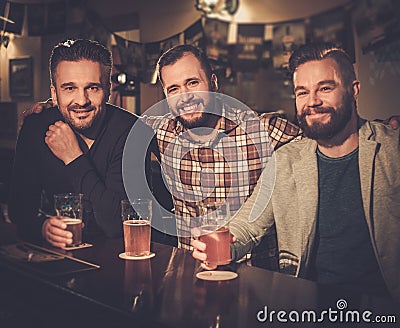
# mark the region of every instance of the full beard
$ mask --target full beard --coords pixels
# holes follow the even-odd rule
[[[184,128],[188,129],[192,129],[204,127],[214,128],[217,122],[221,115],[221,108],[216,108],[215,103],[211,98],[206,108],[204,105],[204,101],[198,102],[201,103],[205,109],[201,114],[201,115],[196,118],[188,120],[184,118],[185,113],[183,112],[175,118],[183,125]]]
[[[209,125],[213,125],[210,123],[215,121],[214,120],[215,114],[207,113],[208,112],[203,112],[199,117],[195,119],[189,120],[184,119],[183,116],[177,116],[176,119],[182,124],[184,128],[188,129],[192,129],[204,127],[212,127]]]
[[[309,109],[305,111],[298,116],[298,122],[299,126],[303,131],[306,137],[316,140],[328,140],[332,138],[342,131],[350,120],[352,115],[353,107],[352,101],[348,95],[347,95],[343,101],[343,105],[335,110],[331,107],[321,107],[317,108]],[[310,125],[306,122],[307,115],[311,115],[311,112],[318,113],[330,113],[330,119],[328,123],[314,122]]]

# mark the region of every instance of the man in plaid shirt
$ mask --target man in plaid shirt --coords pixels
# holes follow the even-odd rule
[[[217,78],[204,54],[198,48],[188,45],[180,45],[169,50],[161,56],[157,64],[158,76],[163,87],[170,112],[162,116],[143,116],[143,120],[155,130],[160,153],[160,160],[164,176],[173,198],[174,210],[177,220],[177,230],[181,247],[188,248],[190,244],[190,230],[193,226],[196,218],[202,215],[200,210],[206,203],[229,201],[231,211],[237,211],[251,194],[264,167],[274,149],[302,135],[300,129],[288,121],[272,113],[266,113],[259,116],[239,102],[229,97],[214,93],[218,88]],[[267,258],[272,257],[273,261],[266,267],[275,268],[276,239],[273,232],[267,242]]]

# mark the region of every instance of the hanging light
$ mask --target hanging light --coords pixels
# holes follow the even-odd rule
[[[1,34],[0,41],[0,45],[3,45],[6,49],[8,46],[10,41],[10,37],[8,35],[4,34],[2,36]]]
[[[115,89],[114,87],[113,91],[118,91],[121,95],[126,96],[135,96],[136,92],[137,82],[135,77],[126,73],[124,70],[120,72],[112,75],[111,77],[111,81],[116,84]]]
[[[201,11],[207,16],[215,14],[223,14],[227,13],[231,15],[233,15],[237,12],[239,5],[239,0],[196,0],[196,4],[195,6],[197,10]]]
[[[3,37],[2,43],[6,49],[8,47],[10,40],[10,39],[7,35]]]

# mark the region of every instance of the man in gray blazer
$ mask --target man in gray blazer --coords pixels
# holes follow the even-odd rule
[[[237,260],[252,249],[275,222],[277,231],[279,251],[279,263],[281,272],[327,284],[381,296],[388,296],[400,302],[400,282],[398,275],[400,264],[400,147],[399,131],[381,123],[365,121],[358,116],[356,103],[360,88],[351,60],[343,50],[332,44],[308,44],[295,51],[290,60],[289,65],[293,78],[299,124],[308,138],[290,143],[275,152],[275,156],[276,176],[266,167],[253,194],[228,225],[233,236],[232,258]],[[205,244],[197,240],[192,242],[195,249],[192,256],[203,262],[204,267],[210,269],[207,265],[207,250]],[[273,186],[273,191],[270,201],[265,196]]]

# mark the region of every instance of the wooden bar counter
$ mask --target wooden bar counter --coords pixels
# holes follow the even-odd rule
[[[98,265],[99,269],[68,273],[32,269],[32,263],[10,260],[3,256],[0,257],[0,327],[191,327],[352,327],[381,327],[377,324],[363,322],[361,316],[366,311],[372,312],[367,319],[385,318],[386,321],[396,319],[396,323],[381,324],[382,327],[397,327],[400,318],[398,305],[388,300],[359,295],[321,286],[313,282],[249,266],[244,263],[232,265],[222,268],[237,272],[238,278],[227,281],[203,281],[195,277],[200,270],[200,264],[193,259],[190,252],[162,244],[152,243],[151,249],[156,255],[151,259],[136,261],[122,260],[117,255],[123,251],[123,238],[117,239],[101,239],[90,241],[94,246],[66,253],[67,255]],[[15,228],[10,224],[0,223],[0,245],[15,243]],[[361,322],[344,322],[348,310],[358,311]],[[336,323],[329,319],[329,308],[332,316],[336,313]],[[328,311],[321,317],[323,310]]]

